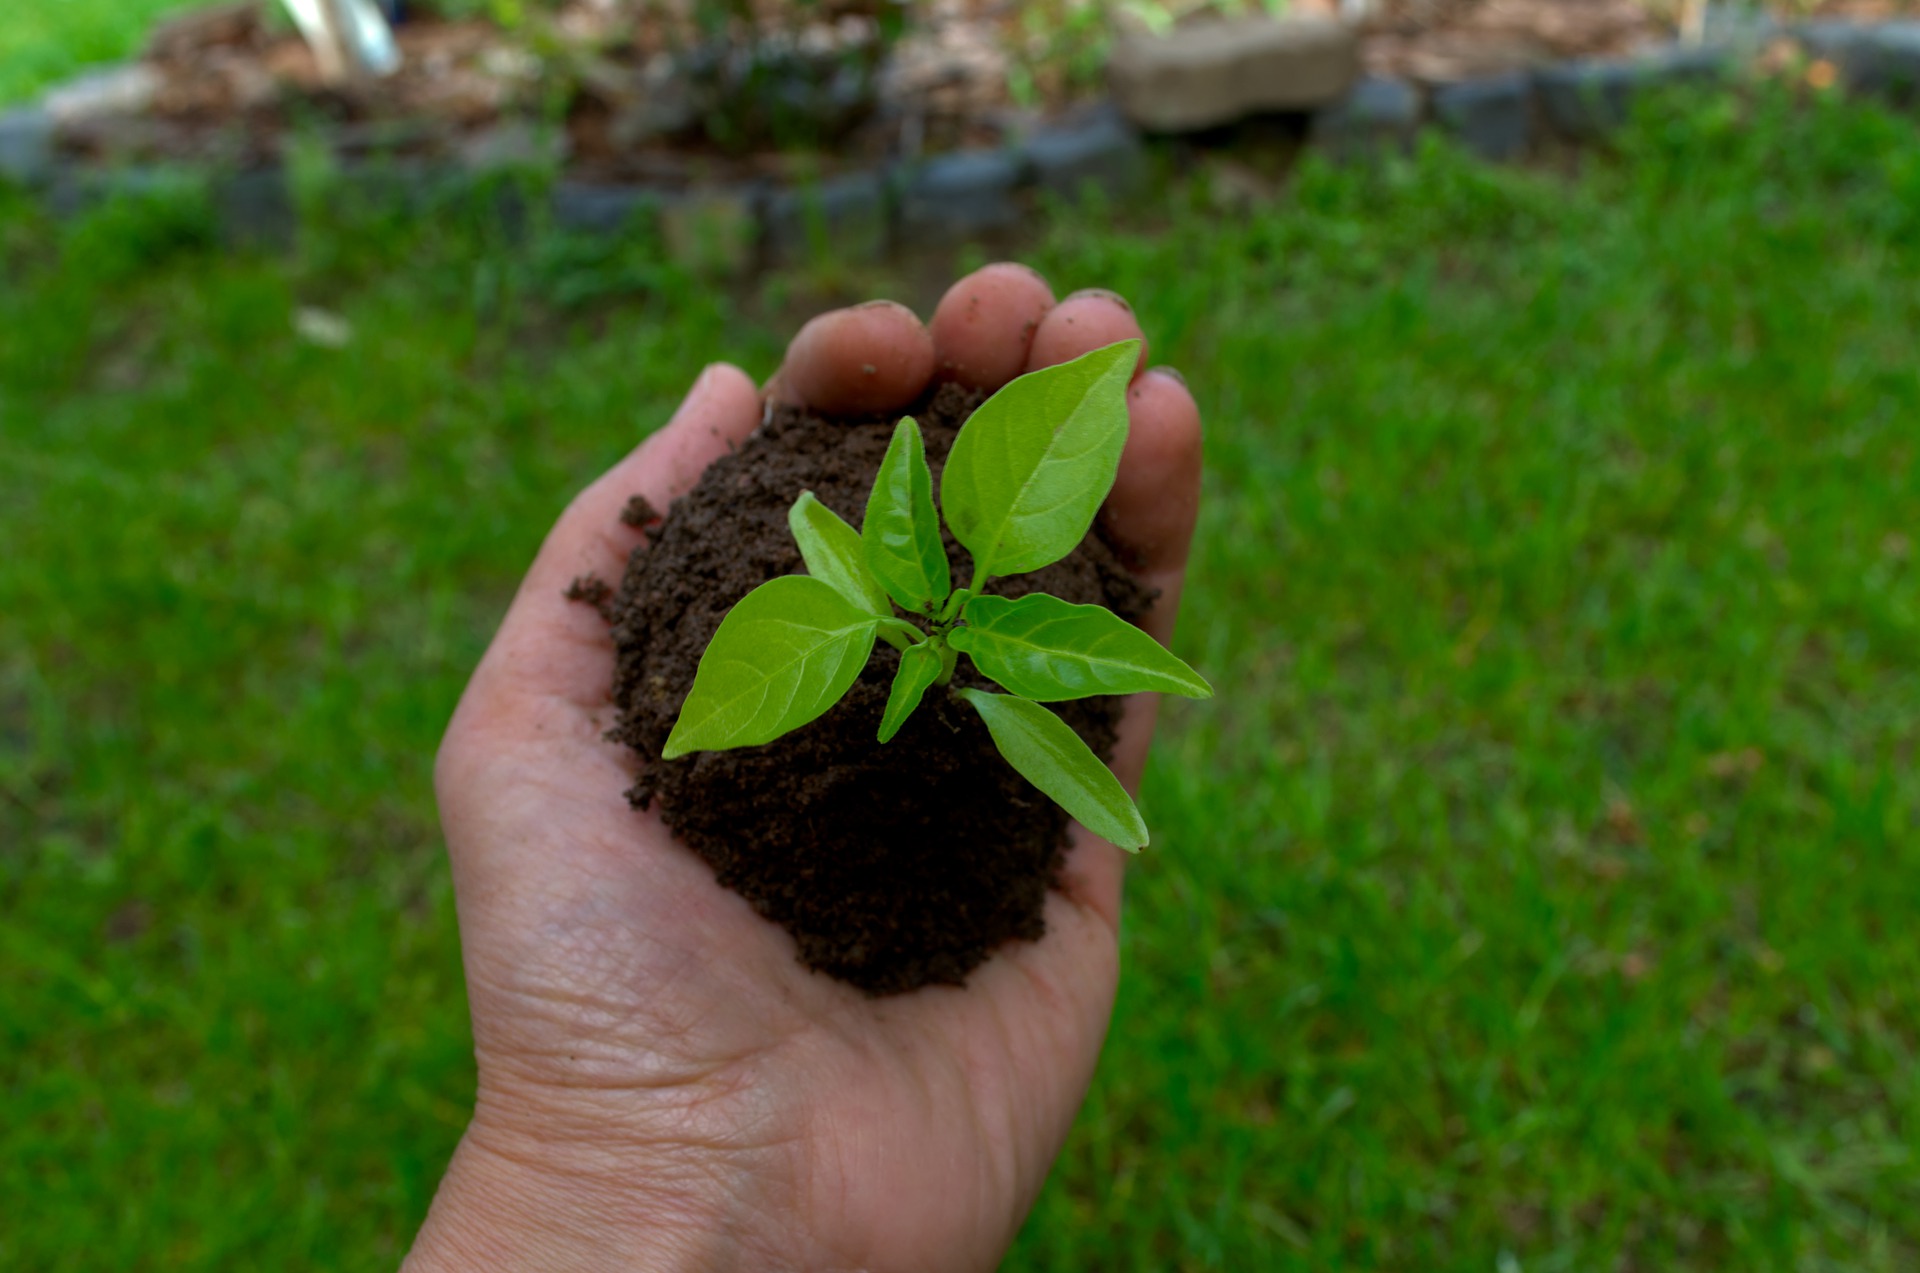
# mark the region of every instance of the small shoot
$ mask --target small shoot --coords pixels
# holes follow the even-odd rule
[[[1007,694],[962,687],[948,690],[978,713],[1002,756],[1031,783],[1094,833],[1129,851],[1148,844],[1148,830],[1131,798],[1106,766],[1046,704],[1097,695],[1160,692],[1208,699],[1209,683],[1146,633],[1102,608],[1035,593],[1012,600],[984,591],[990,580],[1031,572],[1063,558],[1083,540],[1114,481],[1127,433],[1126,389],[1140,344],[1129,339],[1011,382],[975,411],[956,438],[941,480],[938,512],[920,430],[912,418],[900,420],[878,473],[858,531],[809,492],[801,492],[788,517],[809,574],[770,580],[730,610],[701,658],[693,686],[663,751],[665,757],[767,743],[816,719],[845,695],[881,638],[902,651],[879,731],[882,744],[894,739],[930,691],[950,686],[961,654]],[[972,579],[956,588],[940,534],[940,515],[975,563]]]

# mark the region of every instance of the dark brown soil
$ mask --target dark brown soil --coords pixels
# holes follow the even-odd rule
[[[619,655],[613,696],[621,714],[613,736],[633,747],[646,766],[630,797],[638,807],[655,806],[682,842],[711,864],[719,880],[796,937],[802,962],[877,995],[908,991],[930,983],[959,983],[1003,942],[1041,938],[1043,903],[1064,856],[1068,818],[1002,761],[973,709],[935,689],[892,743],[881,746],[875,736],[899,656],[883,642],[847,697],[814,723],[768,745],[661,761],[659,755],[709,640],[730,607],[764,580],[803,569],[786,521],[790,503],[806,488],[857,527],[894,418],[849,422],[778,409],[739,450],[712,465],[696,489],[674,504],[646,547],[636,551],[610,608]],[[1137,619],[1150,599],[1096,532],[1064,560],[1036,573],[993,583],[1008,596],[1039,590]],[[981,396],[945,385],[916,414],[937,476],[958,428]],[[1112,750],[1117,703],[1098,698],[1057,705],[1063,718],[1103,757]],[[967,554],[948,536],[957,581],[969,576]],[[963,660],[957,682],[988,686]]]

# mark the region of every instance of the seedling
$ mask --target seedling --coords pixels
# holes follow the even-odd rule
[[[878,472],[859,532],[807,491],[790,508],[789,522],[808,572],[759,585],[728,613],[701,658],[693,685],[662,752],[664,757],[767,743],[817,718],[844,696],[882,638],[902,652],[878,734],[890,742],[932,688],[949,687],[961,654],[1007,694],[960,687],[950,690],[978,711],[1001,754],[1019,773],[1092,831],[1130,851],[1147,845],[1148,830],[1124,788],[1071,728],[1042,703],[1155,690],[1204,699],[1213,693],[1207,682],[1147,634],[1105,609],[1035,593],[1012,600],[985,592],[989,580],[1031,572],[1062,558],[1081,542],[1114,482],[1128,427],[1126,389],[1140,344],[1130,339],[1015,380],[978,408],[956,436],[941,482],[940,504],[953,535],[972,554],[973,576],[955,589],[942,540],[922,437],[912,417],[900,420]]]

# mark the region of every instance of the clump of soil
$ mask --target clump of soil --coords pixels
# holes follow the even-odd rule
[[[621,715],[613,736],[634,748],[646,766],[628,797],[639,807],[656,807],[681,841],[711,864],[719,880],[795,936],[803,963],[880,996],[934,983],[958,984],[1003,942],[1040,938],[1044,899],[1059,870],[1067,841],[1068,817],[1005,763],[973,709],[936,688],[890,744],[875,739],[899,655],[883,642],[850,693],[820,719],[768,745],[661,760],[659,755],[694,677],[700,656],[728,610],[762,581],[804,569],[787,524],[788,507],[805,488],[857,527],[896,419],[834,420],[792,409],[777,409],[740,450],[712,464],[697,487],[673,505],[647,545],[634,553],[618,593],[607,608],[619,654],[613,694]],[[994,582],[989,590],[1013,597],[1040,590],[1076,603],[1101,603],[1131,621],[1151,600],[1096,531],[1065,559],[1039,572]],[[936,480],[959,426],[984,397],[948,384],[916,411]],[[1112,752],[1119,703],[1104,697],[1055,705],[1063,718],[1103,758]],[[948,535],[956,581],[970,577],[968,554]],[[964,659],[955,682],[989,687]]]

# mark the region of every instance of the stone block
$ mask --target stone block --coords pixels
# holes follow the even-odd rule
[[[560,167],[566,156],[566,138],[559,130],[542,126],[527,119],[508,118],[467,135],[457,145],[461,165],[478,173],[520,170],[552,171]]]
[[[659,226],[668,259],[698,274],[738,278],[750,272],[756,264],[760,237],[759,192],[745,187],[693,191],[665,200],[659,208]]]
[[[377,218],[396,215],[412,217],[443,216],[448,212],[449,196],[467,176],[442,162],[412,158],[381,158],[343,163],[328,176],[325,188],[324,201],[344,214]]]
[[[51,179],[54,169],[54,127],[52,119],[43,109],[28,107],[0,113],[0,180],[31,187],[42,185]]]
[[[282,245],[293,242],[298,222],[298,216],[287,174],[283,169],[276,167],[235,173],[215,181],[212,190],[212,200],[223,238],[232,243]]]
[[[1410,84],[1400,79],[1369,77],[1358,82],[1345,98],[1314,114],[1309,129],[1309,142],[1339,159],[1358,159],[1406,149],[1419,126],[1422,112],[1421,94]]]
[[[58,129],[108,118],[141,114],[152,103],[163,82],[158,71],[145,63],[133,63],[94,70],[47,91],[40,104]]]
[[[1111,195],[1136,190],[1147,174],[1147,154],[1141,140],[1115,108],[1105,107],[1074,119],[1058,122],[1037,129],[1022,142],[1021,153],[1032,181],[1040,189],[1070,197],[1091,185]]]
[[[1352,27],[1326,19],[1247,18],[1195,23],[1161,35],[1130,34],[1120,39],[1107,68],[1114,96],[1130,120],[1151,132],[1187,132],[1223,125],[1262,112],[1310,110],[1339,100],[1360,76],[1358,32]]]
[[[1016,192],[1022,170],[1017,155],[1003,151],[958,152],[929,160],[904,173],[900,197],[900,226],[903,237],[913,242],[958,240],[1015,225],[1021,217]]]
[[[1920,105],[1920,21],[1895,21],[1872,26],[1853,46],[1842,66],[1846,84],[1851,91],[1881,97],[1900,105]]]
[[[1710,83],[1728,73],[1733,65],[1733,51],[1723,45],[1693,48],[1670,48],[1647,56],[1622,60],[1573,61],[1543,68],[1535,76],[1544,115],[1555,131],[1572,140],[1586,142],[1597,140],[1622,127],[1631,116],[1636,100],[1649,92],[1681,85]]]
[[[633,227],[638,219],[657,210],[662,202],[661,192],[650,188],[638,186],[607,186],[562,180],[553,188],[552,207],[555,220],[562,228],[589,233],[611,234],[625,231]]]
[[[1486,159],[1498,161],[1516,158],[1527,152],[1534,140],[1533,87],[1531,76],[1516,71],[1505,75],[1440,86],[1433,91],[1431,102],[1435,120],[1470,151]]]
[[[770,259],[786,263],[822,258],[846,261],[873,261],[885,254],[889,243],[889,201],[886,179],[878,172],[854,173],[775,192],[766,202],[763,215],[764,239]]]
[[[204,188],[203,179],[197,174],[172,167],[136,166],[89,168],[69,166],[56,172],[47,188],[46,201],[50,210],[60,218],[76,217],[119,200],[144,201],[186,197]]]

